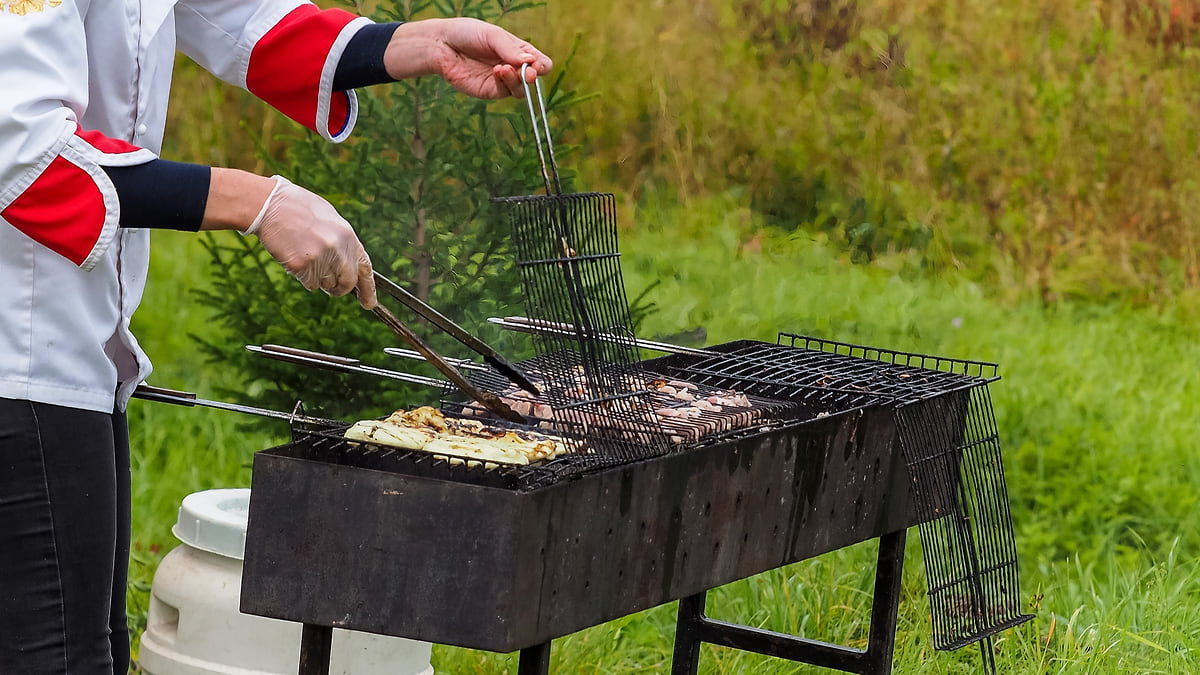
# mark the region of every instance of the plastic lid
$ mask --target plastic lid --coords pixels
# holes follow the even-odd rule
[[[245,542],[250,494],[250,488],[211,489],[191,494],[183,499],[176,524],[172,529],[173,534],[183,543],[196,549],[240,560],[244,558]]]

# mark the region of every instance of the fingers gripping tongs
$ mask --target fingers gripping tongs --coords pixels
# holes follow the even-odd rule
[[[482,356],[484,360],[522,389],[536,395],[541,392],[522,371],[495,350],[405,289],[376,271],[374,277],[377,287],[415,312],[469,348]],[[507,420],[523,424],[526,420],[512,409],[493,393],[481,390],[468,380],[444,358],[427,345],[421,338],[403,323],[389,310],[380,303],[372,310],[373,314],[407,342],[429,362],[449,379],[460,390],[492,412]]]

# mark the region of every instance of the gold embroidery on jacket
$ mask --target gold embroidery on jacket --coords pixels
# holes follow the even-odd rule
[[[33,12],[41,12],[45,10],[47,6],[53,8],[60,6],[63,0],[0,0],[0,12],[6,11],[13,14],[23,16]]]

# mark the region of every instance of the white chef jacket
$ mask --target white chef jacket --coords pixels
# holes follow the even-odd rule
[[[341,10],[322,10],[301,0],[0,0],[0,398],[22,399],[103,412],[124,409],[133,389],[150,373],[150,362],[130,331],[130,319],[143,294],[149,259],[149,230],[121,229],[118,197],[101,166],[137,165],[154,159],[161,146],[175,52],[177,48],[224,81],[245,88],[330,141],[342,141],[353,129],[358,107],[353,92],[331,91],[337,63],[349,39],[369,21]]]

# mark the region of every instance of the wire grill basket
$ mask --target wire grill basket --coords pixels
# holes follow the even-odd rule
[[[509,208],[514,245],[522,281],[527,314],[531,318],[569,325],[572,330],[553,334],[538,334],[533,344],[540,355],[551,356],[562,366],[544,371],[544,384],[555,392],[566,393],[575,403],[554,409],[555,418],[569,425],[588,428],[591,420],[603,418],[637,420],[636,425],[605,434],[591,435],[599,461],[621,462],[664,454],[670,450],[668,438],[655,414],[651,393],[643,387],[647,379],[642,370],[619,264],[614,196],[602,193],[563,194],[539,80],[534,80],[541,117],[541,129],[528,82],[524,87],[547,194],[499,198],[492,200]],[[602,334],[618,339],[601,339]]]
[[[1022,613],[1016,548],[997,428],[987,385],[998,378],[996,364],[928,356],[813,339],[785,333],[780,335],[780,344],[832,355],[861,358],[887,365],[872,385],[846,369],[829,385],[868,387],[893,399],[900,445],[907,466],[920,523],[918,527],[923,548],[935,646],[943,650],[954,650],[981,640],[986,664],[995,672],[988,637],[1034,618]]]
[[[924,554],[935,644],[938,649],[953,650],[1033,618],[1022,613],[1015,542],[999,442],[986,382],[976,386],[934,399],[921,406],[903,405],[896,410],[899,437],[921,522],[919,526]]]

